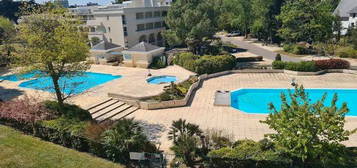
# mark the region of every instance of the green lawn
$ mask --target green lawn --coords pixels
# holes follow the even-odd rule
[[[20,132],[8,127],[0,125],[0,168],[100,168],[121,168],[125,167],[96,157],[91,156],[90,154],[78,152],[73,150],[38,139],[31,136],[25,135]]]

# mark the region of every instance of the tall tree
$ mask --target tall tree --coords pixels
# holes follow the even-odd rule
[[[34,5],[36,4],[34,0],[26,1],[21,1],[7,0],[4,0],[0,1],[0,15],[4,17],[9,19],[14,22],[17,22],[18,18],[21,16],[20,11],[22,6],[29,5]]]
[[[52,79],[54,89],[59,105],[63,108],[64,100],[68,97],[63,92],[63,86],[60,85],[59,81],[64,77],[71,77],[79,74],[90,67],[85,62],[89,52],[89,48],[87,44],[87,40],[86,33],[79,31],[78,26],[80,22],[68,13],[61,10],[51,9],[40,13],[36,13],[24,17],[18,27],[19,29],[19,37],[24,43],[24,51],[16,55],[17,65],[28,71],[38,70],[44,73],[42,74],[48,76]]]
[[[223,0],[221,10],[220,16],[218,19],[220,24],[227,30],[239,30],[243,32],[246,38],[247,38],[250,31],[250,27],[251,27],[253,17],[252,16],[252,7],[251,0]]]
[[[2,64],[6,65],[8,64],[10,59],[11,53],[14,49],[12,45],[12,41],[13,42],[16,35],[16,30],[14,24],[9,20],[5,18],[0,16],[0,65]]]
[[[254,34],[259,40],[263,40],[264,42],[268,42],[273,43],[277,38],[276,33],[277,35],[277,31],[280,27],[279,21],[275,17],[280,14],[280,10],[282,5],[283,5],[284,0],[252,0],[252,10],[254,18],[251,28],[252,34]]]
[[[335,95],[329,106],[325,106],[326,95],[316,102],[312,103],[309,98],[309,95],[304,90],[303,86],[300,87],[296,86],[295,90],[287,95],[283,94],[281,96],[282,105],[279,110],[272,104],[269,105],[272,112],[263,123],[268,124],[271,129],[275,130],[276,133],[270,134],[268,135],[277,145],[281,147],[283,151],[290,155],[291,158],[296,158],[297,163],[299,163],[304,166],[313,164],[311,163],[338,165],[343,159],[343,155],[341,155],[341,151],[343,151],[344,147],[340,142],[348,140],[348,136],[356,131],[348,131],[344,130],[345,116],[348,111],[347,104],[345,103],[339,108],[337,104],[337,95]]]
[[[212,38],[215,33],[216,27],[215,29],[216,17],[214,5],[212,5],[213,0],[198,0],[194,1],[180,0],[176,0],[171,6],[165,21],[170,29],[165,33],[164,32],[164,37],[170,42],[182,42],[186,44],[194,53],[200,53],[201,47],[207,43],[207,40]]]
[[[330,38],[333,34],[333,27],[334,17],[331,11],[333,7],[327,1],[323,0],[288,0],[283,6],[280,14],[277,18],[281,21],[282,27],[279,31],[279,35],[288,42],[297,42],[301,41],[314,42],[321,42],[326,40]]]

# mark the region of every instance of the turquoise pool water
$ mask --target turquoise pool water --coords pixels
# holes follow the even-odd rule
[[[178,79],[174,76],[154,76],[156,77],[152,77],[148,79],[147,78],[147,82],[150,84],[160,84],[165,83],[176,82],[177,80]]]
[[[12,75],[0,76],[0,80],[6,80],[10,81],[15,82],[22,80],[30,79],[35,77],[39,77],[41,76],[41,72],[39,71],[32,71],[34,72],[24,74],[16,75]]]
[[[103,84],[112,80],[121,78],[123,76],[115,76],[110,74],[96,73],[90,72],[86,72],[80,75],[72,77],[62,77],[59,82],[61,88],[65,94],[78,94],[83,92],[98,85]],[[16,81],[23,80],[23,78],[27,79],[35,77],[36,79],[31,80],[23,82],[19,85],[20,87],[33,89],[46,91],[50,92],[54,92],[53,84],[51,78],[49,77],[38,75],[41,72],[34,72],[21,75],[11,75],[2,77],[1,79],[12,81]]]
[[[281,101],[280,96],[282,92],[288,94],[288,89],[241,89],[236,91],[231,92],[231,106],[236,109],[240,110],[247,113],[262,114],[267,114],[271,112],[268,108],[268,104],[272,103],[279,109],[281,105]],[[342,103],[346,102],[350,111],[346,116],[357,116],[357,89],[306,89],[306,93],[307,92],[312,103],[316,102],[318,100],[327,92],[327,97],[324,105],[330,105],[334,94],[337,93],[338,95],[338,100],[337,105],[340,107]]]

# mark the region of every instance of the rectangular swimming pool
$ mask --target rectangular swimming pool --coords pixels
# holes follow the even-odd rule
[[[115,75],[99,73],[89,72],[85,72],[76,76],[70,77],[62,77],[59,82],[61,88],[65,94],[78,94],[96,86],[113,80],[122,78],[122,75]],[[35,71],[34,72],[21,75],[11,75],[0,77],[0,79],[12,81],[18,81],[26,79],[35,78],[35,79],[23,82],[18,86],[20,87],[33,89],[45,91],[54,93],[54,89],[52,80],[50,77],[41,75],[41,72]]]
[[[231,92],[231,106],[236,109],[240,110],[247,113],[260,114],[268,114],[271,112],[268,108],[268,103],[273,103],[276,108],[280,110],[281,102],[280,95],[284,92],[287,96],[290,89],[242,89]],[[325,105],[330,106],[335,92],[338,96],[338,100],[337,105],[339,108],[345,101],[350,111],[346,116],[357,116],[357,89],[305,89],[309,96],[310,102],[314,103],[322,97],[327,92],[327,96],[325,101]]]

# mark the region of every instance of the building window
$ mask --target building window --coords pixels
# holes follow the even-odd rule
[[[124,36],[127,36],[128,35],[127,31],[127,27],[125,27],[123,28],[124,32]]]
[[[149,35],[149,43],[155,43],[155,34],[153,33]]]
[[[140,12],[142,13],[136,13],[136,19],[144,19],[144,13]]]
[[[165,22],[163,20],[162,25],[162,27],[167,27]]]
[[[111,28],[109,26],[108,28],[108,32],[110,33],[111,32]]]
[[[357,14],[355,13],[353,13],[353,18],[355,18]]]
[[[167,11],[162,11],[162,17],[166,17],[167,15]]]
[[[125,60],[131,60],[132,58],[133,57],[129,54],[123,54]]]
[[[95,30],[96,32],[95,27],[90,27],[90,31],[93,32],[95,32]]]
[[[152,12],[146,12],[145,14],[145,18],[152,18],[153,16]]]
[[[146,30],[149,30],[154,28],[153,23],[147,23],[146,26]]]
[[[147,38],[146,35],[142,35],[141,37],[140,35],[139,42],[147,42]]]
[[[161,47],[163,46],[163,38],[160,31],[157,35],[157,45]]]
[[[159,11],[155,11],[154,13],[154,17],[161,17],[161,12]]]
[[[162,27],[162,23],[160,22],[155,22],[155,28],[161,28]]]
[[[107,20],[109,20],[109,16],[107,16]]]
[[[145,24],[138,24],[137,27],[137,31],[141,31],[145,30]]]
[[[122,24],[125,25],[126,24],[126,20],[125,15],[122,15]]]

